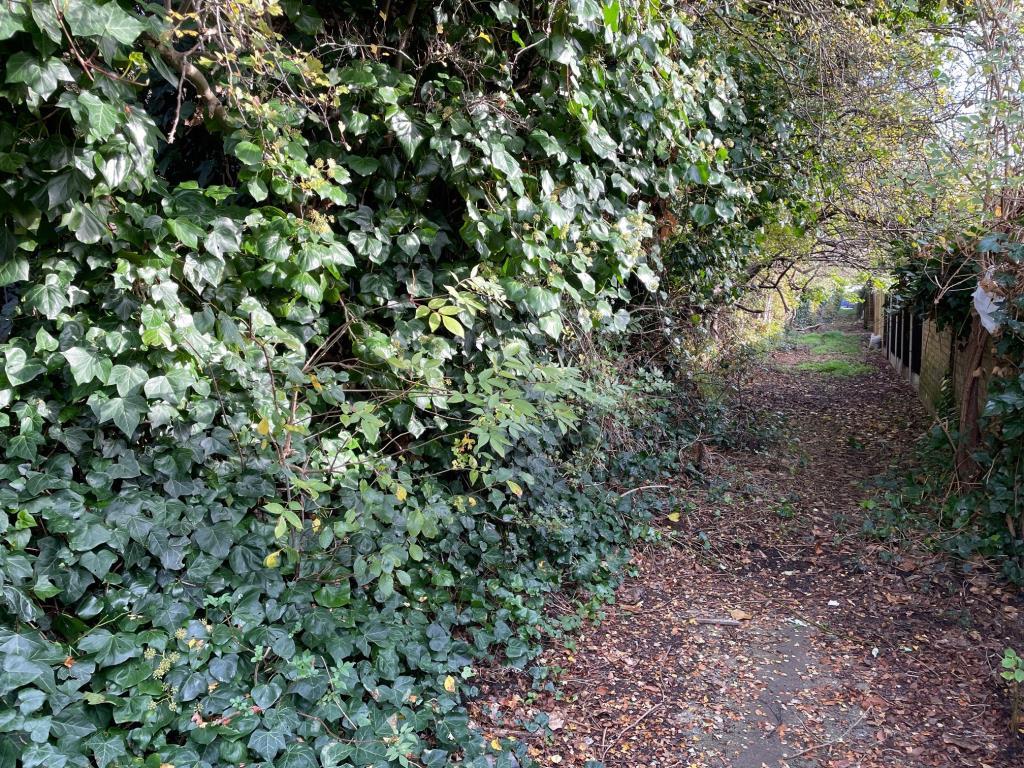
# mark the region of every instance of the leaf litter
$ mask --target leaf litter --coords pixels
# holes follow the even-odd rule
[[[844,768],[959,766],[999,768],[1024,764],[1022,742],[1009,732],[1009,705],[997,673],[1004,646],[1024,646],[1020,592],[980,569],[965,577],[956,563],[913,542],[895,557],[885,544],[864,540],[859,527],[868,480],[906,466],[929,422],[914,392],[875,354],[862,357],[871,373],[836,378],[797,368],[811,354],[792,350],[773,353],[745,395],[752,407],[777,412],[787,424],[785,437],[767,451],[706,452],[707,481],[699,484],[680,476],[678,492],[692,503],[661,521],[670,545],[638,549],[633,557],[637,575],[625,581],[602,621],[569,638],[551,638],[539,660],[556,682],[538,691],[527,674],[494,668],[480,672],[480,697],[470,712],[480,728],[496,737],[526,740],[529,754],[542,765],[623,768]]]

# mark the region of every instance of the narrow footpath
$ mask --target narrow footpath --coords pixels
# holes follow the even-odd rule
[[[485,682],[473,718],[484,732],[527,739],[540,765],[622,768],[865,768],[879,766],[1024,766],[1022,742],[1009,733],[1009,700],[997,673],[1003,648],[1011,644],[1024,654],[1020,593],[981,568],[964,577],[959,564],[906,538],[896,543],[865,537],[864,519],[880,492],[872,482],[905,468],[930,421],[913,393],[877,354],[847,343],[844,376],[806,369],[838,356],[799,347],[777,352],[759,368],[747,396],[755,407],[776,413],[783,419],[782,437],[766,450],[705,454],[705,482],[683,479],[685,505],[664,524],[670,546],[653,546],[636,554],[637,576],[626,581],[603,622],[546,651],[540,662],[556,671],[555,691],[537,694],[513,681]],[[531,735],[513,724],[535,718],[547,712],[547,727]]]

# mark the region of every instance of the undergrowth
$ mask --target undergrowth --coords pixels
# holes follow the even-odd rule
[[[912,544],[947,553],[959,562],[966,573],[980,566],[999,571],[1012,582],[1024,585],[1024,543],[1010,520],[992,515],[987,508],[986,493],[983,487],[967,488],[958,483],[954,472],[950,436],[937,424],[915,452],[910,468],[878,478],[872,495],[860,503],[865,512],[862,531],[867,537],[903,548]]]

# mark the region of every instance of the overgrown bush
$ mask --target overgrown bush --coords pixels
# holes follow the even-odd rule
[[[661,244],[684,235],[745,243],[778,205],[788,180],[763,171],[790,134],[786,115],[760,101],[750,109],[740,88],[750,62],[695,31],[670,5],[627,0],[539,3],[191,2],[144,6],[110,0],[0,0],[0,423],[0,526],[5,541],[0,557],[0,766],[367,766],[511,765],[510,746],[474,739],[463,708],[476,658],[494,653],[522,667],[543,624],[543,594],[571,582],[597,590],[610,583],[645,516],[621,485],[661,467],[652,405],[664,399],[664,380],[625,384],[603,360],[631,326],[628,305],[659,289]],[[744,264],[732,261],[717,279],[706,259],[695,278],[707,290]],[[634,436],[628,452],[605,451],[606,426]]]

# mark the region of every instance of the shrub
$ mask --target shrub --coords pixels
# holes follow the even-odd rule
[[[455,754],[470,765],[510,764],[509,752],[473,737],[463,708],[475,658],[496,652],[521,668],[543,624],[543,594],[568,583],[606,589],[645,518],[615,491],[641,467],[659,468],[652,412],[665,387],[625,385],[602,359],[630,327],[629,303],[659,288],[661,242],[690,233],[715,240],[724,254],[729,237],[747,240],[780,200],[777,173],[758,176],[791,133],[785,114],[744,104],[745,60],[690,30],[683,16],[639,1],[408,6],[392,18],[375,3],[246,2],[137,6],[116,0],[0,1],[0,287],[5,291],[0,339],[0,531],[1,764],[32,766],[445,765]],[[608,455],[599,423],[648,432],[629,454]]]

